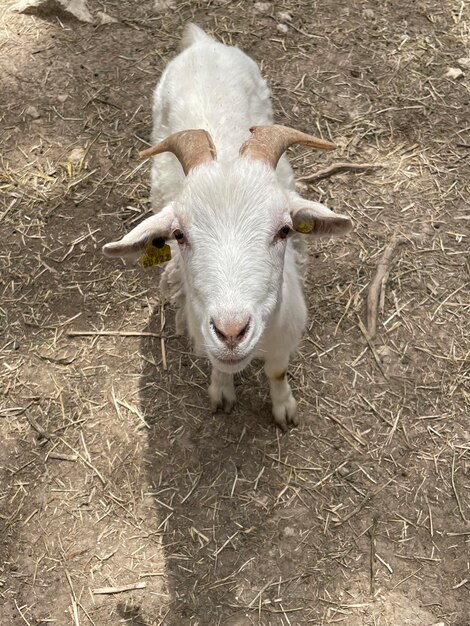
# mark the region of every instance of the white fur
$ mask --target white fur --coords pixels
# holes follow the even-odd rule
[[[307,314],[302,290],[299,257],[302,236],[295,233],[284,240],[275,236],[283,226],[292,226],[292,216],[300,209],[319,222],[319,235],[345,234],[352,227],[349,218],[335,214],[322,205],[304,200],[295,192],[293,173],[285,156],[281,157],[276,171],[262,162],[239,157],[240,146],[250,135],[250,126],[271,124],[273,120],[269,90],[255,63],[240,50],[216,42],[195,25],[188,25],[183,38],[183,50],[166,68],[154,93],[152,142],[157,143],[165,137],[180,130],[201,128],[210,132],[217,150],[217,160],[195,167],[185,178],[179,161],[170,153],[153,158],[151,174],[151,199],[156,213],[119,241],[105,246],[104,251],[110,255],[131,255],[141,250],[149,239],[159,236],[171,241],[174,257],[167,265],[161,282],[185,310],[186,323],[197,352],[210,358],[214,367],[209,392],[212,409],[230,410],[235,402],[233,373],[242,369],[254,358],[263,358],[269,381],[275,421],[281,428],[296,422],[296,404],[285,375],[290,356],[296,349],[306,324]],[[229,349],[216,333],[211,320],[226,324],[250,318],[246,334],[234,349]],[[188,241],[181,246],[172,240],[175,228],[185,233]]]

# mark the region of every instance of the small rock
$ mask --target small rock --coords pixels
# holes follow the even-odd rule
[[[367,8],[363,10],[362,14],[365,19],[373,19],[375,18],[375,14],[373,10],[369,8]]]
[[[72,16],[80,21],[89,23],[93,23],[93,17],[88,8],[86,0],[20,0],[11,6],[11,10],[16,12],[37,15],[66,14],[68,17]]]
[[[92,16],[88,8],[86,0],[58,0],[63,7],[65,11],[71,14],[79,20],[84,22],[91,23],[94,21]]]
[[[260,13],[264,13],[268,12],[271,8],[271,3],[267,2],[256,2],[254,5],[255,12],[256,11]]]
[[[454,80],[461,78],[464,76],[464,72],[459,68],[449,68],[445,75],[445,76]]]
[[[457,62],[460,66],[461,68],[470,70],[470,57],[462,57],[457,60]]]
[[[291,537],[295,536],[295,529],[292,527],[287,526],[287,527],[284,528],[282,532],[285,537]]]
[[[41,115],[36,107],[32,105],[29,105],[25,108],[24,113],[33,119],[37,119],[41,117]]]
[[[282,34],[286,34],[288,31],[288,26],[284,24],[278,24],[277,27],[277,31],[281,33]]]
[[[227,620],[223,622],[223,626],[251,626],[253,623],[247,616],[239,614],[231,616],[228,620]]]
[[[348,466],[347,465],[342,467],[341,467],[337,470],[340,475],[344,477],[350,474],[350,470]]]
[[[154,0],[154,10],[158,12],[163,12],[168,10],[172,10],[176,8],[176,0]]]
[[[106,24],[117,23],[118,21],[119,20],[115,18],[104,12],[100,11],[96,13],[98,18],[99,18],[101,26],[102,25]]]
[[[69,95],[67,94],[60,94],[57,96],[57,100],[62,103],[64,103],[69,97]]]
[[[386,345],[379,345],[376,349],[377,353],[380,357],[381,361],[384,365],[389,364],[396,358],[396,354],[393,349]]]
[[[84,148],[80,147],[77,147],[72,150],[68,156],[68,161],[72,163],[73,164],[79,164],[85,157],[86,153]]]
[[[291,14],[286,12],[279,12],[277,15],[279,21],[283,23],[292,21],[292,19],[293,19]]]
[[[266,495],[259,495],[255,493],[253,495],[255,504],[257,504],[260,506],[265,507],[268,505],[269,501],[269,497]]]

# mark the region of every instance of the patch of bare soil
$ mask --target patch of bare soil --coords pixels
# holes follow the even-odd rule
[[[0,228],[2,237],[0,303],[0,621],[2,625],[231,625],[466,626],[469,621],[469,334],[469,66],[469,9],[464,2],[420,0],[342,3],[337,0],[266,2],[134,2],[89,2],[95,23],[11,14],[8,0],[0,9]],[[311,322],[290,372],[304,425],[283,436],[272,424],[266,383],[256,363],[239,378],[237,407],[232,415],[210,415],[206,393],[208,368],[174,332],[174,312],[158,298],[158,272],[104,260],[99,246],[128,230],[148,212],[148,164],[135,158],[151,134],[151,93],[167,61],[175,54],[183,25],[192,19],[220,39],[240,46],[260,64],[271,85],[278,121],[334,139],[340,148],[327,158],[301,149],[290,154],[300,179],[338,161],[381,164],[381,168],[335,174],[322,180],[304,181],[305,193],[351,215],[356,229],[348,239],[311,246],[306,288]],[[385,249],[395,236],[405,240],[395,251],[379,305],[377,333],[371,341],[365,329],[367,291]],[[102,25],[96,13],[104,10],[119,21]]]

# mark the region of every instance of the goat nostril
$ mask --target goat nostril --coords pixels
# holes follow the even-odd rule
[[[245,327],[241,329],[239,333],[237,334],[237,338],[243,338],[246,334],[248,330],[249,326],[249,321],[245,326]]]
[[[225,341],[227,340],[227,336],[217,327],[213,319],[212,320],[211,318],[210,323],[215,333],[220,340]]]
[[[215,326],[215,331],[217,335],[222,341],[226,341],[228,338],[223,332],[216,327]]]

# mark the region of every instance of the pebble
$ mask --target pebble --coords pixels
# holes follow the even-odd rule
[[[277,27],[277,31],[281,33],[282,34],[286,34],[288,31],[288,26],[284,24],[278,24]]]
[[[33,118],[33,120],[37,120],[41,115],[37,109],[31,104],[29,104],[25,109],[24,111],[26,115]]]
[[[277,15],[279,21],[283,23],[292,21],[292,19],[293,19],[291,14],[286,12],[279,12]]]
[[[262,13],[268,12],[271,8],[271,3],[267,2],[257,2],[254,4],[254,8],[257,12]]]
[[[154,10],[159,12],[163,12],[168,10],[172,10],[176,8],[176,0],[154,0]]]
[[[445,75],[445,76],[454,80],[461,78],[464,76],[464,72],[459,68],[449,68]]]
[[[363,10],[362,14],[365,19],[374,19],[375,15],[374,11],[372,9],[368,8],[367,8]]]
[[[103,25],[113,23],[117,23],[118,21],[119,20],[114,17],[113,17],[105,12],[101,11],[97,11],[97,16],[100,20],[100,24]]]
[[[37,15],[43,14],[48,15],[60,14],[61,12],[65,12],[83,22],[93,23],[93,17],[89,10],[86,0],[19,0],[10,7],[10,10],[21,13]]]
[[[251,626],[253,623],[249,618],[245,616],[236,615],[231,617],[228,620],[223,622],[223,626]]]
[[[24,110],[25,114],[34,119],[37,119],[41,117],[41,115],[36,107],[32,105],[28,105]]]
[[[76,164],[80,163],[85,156],[85,152],[84,148],[80,147],[77,147],[72,150],[68,156],[68,159],[71,163]]]

